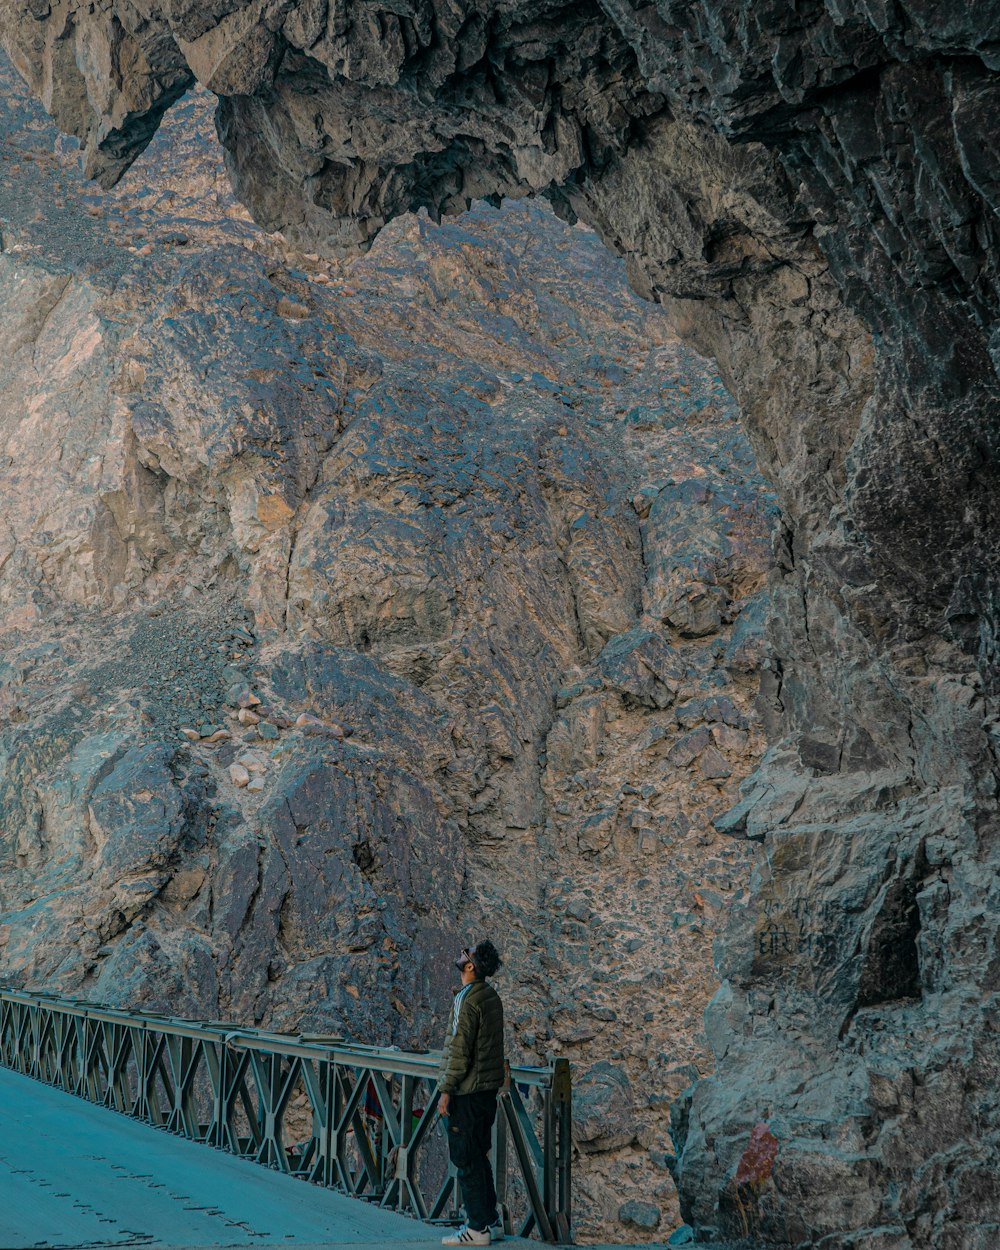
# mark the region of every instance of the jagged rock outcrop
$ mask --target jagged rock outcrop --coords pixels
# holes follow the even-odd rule
[[[986,1247],[998,1236],[997,965],[996,715],[997,181],[993,142],[999,26],[993,7],[848,1],[566,6],[330,6],[318,0],[213,6],[6,2],[0,19],[4,44],[64,127],[82,138],[90,171],[111,180],[142,143],[187,72],[220,95],[219,130],[237,190],[264,224],[321,247],[363,246],[392,214],[421,205],[449,213],[477,196],[546,193],[561,212],[588,220],[627,261],[635,286],[669,305],[688,340],[713,353],[740,404],[757,454],[780,494],[785,532],[763,691],[772,748],[728,827],[764,843],[750,902],[736,915],[719,952],[725,985],[709,1016],[718,1069],[676,1115],[681,1190],[687,1214],[703,1233],[749,1226],[768,1241],[823,1247]],[[754,1122],[767,1118],[780,1144],[774,1171],[758,1185],[736,1177]]]

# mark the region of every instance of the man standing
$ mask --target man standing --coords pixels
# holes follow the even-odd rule
[[[504,1080],[504,1024],[501,998],[485,979],[495,974],[502,962],[494,944],[487,940],[463,949],[455,964],[462,976],[462,986],[455,999],[445,1042],[439,1078],[439,1113],[445,1118],[450,1156],[458,1174],[468,1222],[441,1240],[444,1245],[481,1246],[503,1237],[489,1152],[492,1144],[492,1127],[497,1113],[497,1094]]]

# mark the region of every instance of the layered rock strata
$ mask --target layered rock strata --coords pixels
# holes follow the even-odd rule
[[[673,1097],[711,1065],[701,1017],[713,988],[710,942],[747,876],[747,849],[713,830],[762,748],[753,709],[773,511],[722,383],[678,341],[662,311],[636,298],[598,239],[537,207],[482,208],[448,227],[411,217],[389,228],[365,260],[333,265],[261,233],[231,199],[211,135],[211,97],[197,92],[174,109],[146,160],[108,194],[79,179],[74,157],[5,70],[0,317],[8,350],[0,367],[3,561],[0,571],[0,937],[5,978],[113,1003],[410,1045],[436,1043],[449,996],[453,943],[479,931],[503,935],[511,1056],[531,1062],[559,1052],[577,1064],[577,1233],[584,1237],[660,1237],[678,1220],[666,1121]]]
[[[719,1068],[676,1117],[684,1209],[703,1233],[751,1226],[769,1241],[828,1247],[992,1246],[1000,1219],[995,1168],[1000,1118],[996,1095],[996,740],[997,178],[993,146],[1000,25],[992,7],[835,0],[797,4],[689,3],[508,6],[330,6],[319,0],[193,5],[4,5],[3,41],[63,126],[81,137],[92,173],[113,180],[188,74],[220,95],[219,130],[237,190],[265,225],[329,248],[364,246],[391,215],[424,204],[434,213],[461,210],[472,196],[546,193],[562,213],[587,219],[628,262],[636,286],[670,305],[689,340],[714,354],[740,404],[758,457],[781,495],[785,536],[765,689],[772,749],[728,827],[763,844],[750,904],[736,917],[719,953],[726,984],[709,1017]],[[780,1144],[773,1172],[754,1181],[739,1166],[754,1123],[765,1118]]]

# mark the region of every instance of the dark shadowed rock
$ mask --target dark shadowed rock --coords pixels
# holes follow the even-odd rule
[[[627,1074],[620,1068],[602,1059],[577,1080],[574,1091],[574,1141],[584,1150],[598,1152],[608,1150],[631,1141],[634,1135],[634,1096]]]
[[[661,1212],[654,1204],[635,1200],[631,1200],[621,1206],[618,1213],[620,1222],[627,1226],[631,1226],[648,1231],[654,1231],[658,1226],[661,1219]]]

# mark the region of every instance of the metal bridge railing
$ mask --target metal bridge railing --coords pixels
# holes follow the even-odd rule
[[[226,1024],[193,1022],[158,1014],[116,1011],[89,1002],[36,993],[0,990],[0,1065],[132,1117],[338,1191],[435,1223],[457,1219],[460,1197],[443,1134],[436,1133],[438,1052],[413,1053],[349,1043],[338,1037],[270,1033]],[[571,1082],[568,1061],[559,1058],[546,1068],[514,1066],[500,1095],[493,1145],[494,1171],[506,1232],[567,1244],[571,1242]]]

